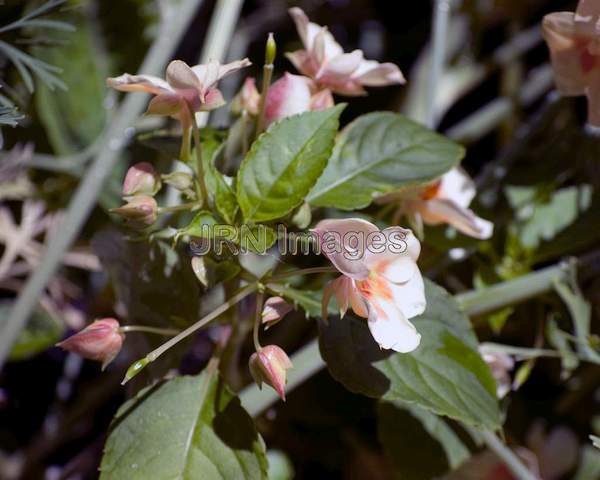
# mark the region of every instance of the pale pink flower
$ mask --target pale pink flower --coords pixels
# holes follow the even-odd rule
[[[513,369],[515,365],[514,359],[509,355],[491,348],[485,344],[481,344],[479,347],[479,351],[483,359],[488,365],[497,385],[497,397],[501,399],[512,389],[512,381],[510,373]]]
[[[264,383],[270,385],[285,402],[285,387],[287,374],[287,370],[293,366],[285,351],[275,345],[269,345],[262,348],[251,356],[249,362],[249,366],[252,377],[259,387]]]
[[[334,101],[330,91],[326,89],[317,91],[315,83],[309,78],[303,76],[290,74],[286,72],[283,76],[271,85],[268,91],[265,107],[265,122],[267,126],[274,122],[283,118],[308,111],[320,111],[334,106]],[[252,78],[248,78],[234,101],[234,111],[246,110],[250,115],[258,115],[260,95],[256,87],[256,81]]]
[[[57,344],[57,346],[91,360],[102,362],[103,369],[115,358],[121,349],[125,335],[119,331],[119,322],[113,318],[106,318],[97,320],[82,330],[63,341]]]
[[[295,7],[288,10],[295,23],[298,32],[305,49],[286,54],[289,59],[301,73],[315,80],[319,87],[329,89],[335,93],[351,96],[362,95],[366,93],[363,87],[368,86],[383,86],[405,83],[405,79],[397,66],[391,63],[382,63],[364,59],[362,50],[355,50],[346,54],[327,29],[311,22],[300,8]]]
[[[265,328],[269,328],[284,318],[293,308],[286,300],[278,296],[268,298],[263,307],[262,314],[262,319],[261,321]]]
[[[128,92],[146,92],[155,95],[148,105],[147,113],[170,116],[181,121],[184,128],[191,126],[191,115],[195,112],[212,110],[223,106],[225,102],[217,84],[220,79],[240,69],[252,65],[248,59],[245,59],[222,65],[217,61],[211,60],[208,64],[191,67],[184,62],[179,60],[172,61],[168,66],[166,72],[166,80],[150,75],[131,75],[127,73],[117,77],[107,79],[107,84],[118,90]]]
[[[368,326],[375,340],[381,348],[405,353],[415,350],[419,345],[421,337],[409,319],[424,312],[426,304],[423,279],[416,263],[420,252],[420,243],[410,230],[399,227],[391,227],[381,231],[374,225],[362,219],[347,219],[323,220],[317,224],[314,231],[318,237],[321,250],[343,275],[326,287],[323,298],[324,319],[331,294],[336,294],[342,316],[350,305],[355,314],[368,319]]]
[[[430,225],[448,224],[465,234],[480,239],[486,239],[491,237],[493,232],[493,223],[479,217],[474,212],[468,208],[476,193],[475,185],[471,178],[460,168],[454,168],[448,172],[435,182],[428,186],[409,193],[403,203],[403,211],[416,218],[418,223],[423,222]]]
[[[549,48],[557,87],[560,93],[566,96],[575,96],[586,95],[588,99],[588,121],[592,125],[600,128],[600,3],[596,0],[580,0],[576,13],[570,12],[557,12],[546,15],[543,21],[543,34]]]
[[[150,163],[146,162],[140,162],[129,168],[125,177],[123,185],[122,193],[124,197],[128,197],[140,194],[154,196],[160,188],[161,184],[159,176]]]

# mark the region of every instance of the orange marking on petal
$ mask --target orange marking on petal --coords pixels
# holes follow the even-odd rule
[[[439,193],[441,186],[441,180],[438,180],[438,181],[431,185],[427,186],[421,194],[421,198],[424,200],[430,200],[437,197]]]
[[[356,285],[361,294],[365,299],[370,300],[374,298],[379,298],[387,300],[393,300],[393,295],[386,279],[379,275],[372,275],[368,280],[356,281]]]

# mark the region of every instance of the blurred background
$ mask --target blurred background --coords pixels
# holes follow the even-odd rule
[[[596,339],[600,301],[599,139],[585,129],[586,98],[563,99],[555,92],[547,48],[541,36],[540,21],[549,12],[575,9],[577,2],[557,0],[455,0],[450,3],[443,67],[433,92],[428,83],[432,50],[431,33],[435,3],[380,0],[197,0],[193,15],[171,55],[192,65],[211,56],[232,60],[248,56],[254,66],[221,82],[224,98],[232,99],[246,75],[260,77],[267,33],[274,32],[279,54],[275,64],[275,78],[294,69],[282,54],[301,46],[287,8],[299,5],[315,23],[326,25],[346,50],[363,49],[366,58],[396,63],[408,78],[407,86],[371,89],[368,96],[352,99],[342,118],[343,124],[370,110],[393,110],[428,124],[469,148],[462,166],[475,178],[479,192],[476,211],[496,224],[493,240],[479,243],[443,227],[427,228],[420,268],[454,294],[509,279],[578,256],[581,291],[573,291],[570,304],[554,292],[474,320],[480,339],[527,347],[551,345],[561,358],[530,359],[516,364],[510,398],[505,404],[507,420],[505,434],[510,443],[540,463],[544,479],[574,478],[581,480],[600,478],[600,461],[587,436],[600,433],[600,368],[594,363],[581,363],[564,340],[573,329],[571,312],[587,307],[593,320],[589,338]],[[125,262],[108,230],[114,227],[106,211],[120,202],[122,180],[129,165],[146,160],[166,172],[178,146],[170,135],[177,126],[161,118],[140,117],[124,142],[113,144],[101,135],[114,120],[122,96],[104,86],[106,77],[137,72],[148,51],[165,35],[161,25],[182,14],[178,0],[0,1],[0,114],[2,154],[0,165],[0,328],[26,280],[44,259],[45,248],[73,195],[100,150],[112,149],[118,158],[78,239],[40,298],[37,307],[0,372],[0,479],[94,479],[111,417],[132,390],[120,387],[123,370],[149,346],[143,338],[133,342],[102,375],[97,366],[52,346],[96,317],[117,315],[114,298],[126,296],[134,303],[149,298],[176,310],[199,293],[188,272],[177,272],[149,290],[129,291],[127,272],[135,271],[142,257],[160,253],[137,250]],[[385,429],[375,421],[376,402],[348,392],[322,371],[291,394],[284,409],[280,403],[257,420],[280,478],[380,479],[440,477],[449,467],[443,453],[411,415],[392,412],[394,429]],[[462,436],[474,453],[454,478],[505,479],[511,475],[462,432]],[[274,341],[292,348],[315,335],[315,324],[299,316],[289,329],[272,333]],[[195,337],[181,363],[183,373],[199,372],[210,352],[210,340],[204,332]],[[408,431],[396,452],[384,452],[377,438]],[[229,126],[228,107],[212,113],[208,123],[218,128]],[[26,21],[36,9],[42,9],[37,22]],[[429,445],[426,457],[414,444]],[[401,463],[408,473],[393,473]]]

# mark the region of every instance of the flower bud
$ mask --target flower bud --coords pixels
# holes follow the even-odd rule
[[[136,195],[147,195],[152,196],[157,193],[161,186],[160,178],[152,166],[152,165],[146,162],[142,162],[134,165],[128,169],[123,185],[123,191],[122,193],[124,197],[130,197]]]
[[[286,373],[287,369],[292,368],[292,364],[286,353],[279,347],[275,345],[269,345],[256,352],[250,357],[249,366],[252,377],[260,388],[263,382],[274,388],[281,398],[285,401],[285,393],[284,388],[286,381]]]
[[[266,329],[276,324],[288,313],[294,308],[281,297],[277,296],[275,297],[270,297],[265,303],[262,312],[262,324],[264,324]]]
[[[57,344],[57,346],[91,360],[102,362],[102,370],[115,358],[121,349],[125,335],[119,331],[119,322],[113,318],[106,318],[97,320],[82,330],[63,341]]]
[[[121,207],[112,209],[110,211],[124,217],[133,227],[142,228],[151,225],[156,221],[158,212],[158,206],[153,197],[145,195],[139,195],[131,198],[127,204]]]
[[[245,111],[252,115],[256,115],[258,114],[260,99],[260,94],[257,89],[255,79],[251,77],[248,77],[240,90],[231,102],[231,110],[235,113],[240,114]]]
[[[176,171],[166,175],[162,175],[162,178],[165,183],[172,186],[179,191],[184,192],[191,190],[193,187],[193,178],[191,174],[184,172]]]
[[[276,43],[274,39],[273,33],[269,33],[268,38],[266,43],[265,56],[265,65],[273,65],[276,55]]]

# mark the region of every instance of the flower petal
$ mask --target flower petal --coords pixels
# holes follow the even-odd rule
[[[308,78],[302,76],[290,74],[286,72],[283,77],[273,83],[268,92],[265,109],[265,117],[267,125],[280,119],[296,114],[308,111],[310,106],[311,96],[309,87]]]
[[[179,114],[182,108],[183,101],[177,94],[162,94],[154,97],[149,103],[146,113],[149,114],[169,116]]]
[[[448,199],[453,201],[458,205],[465,208],[469,206],[476,194],[476,188],[474,182],[462,168],[458,167],[452,169],[442,176],[437,192],[436,197],[444,199]]]
[[[592,35],[596,35],[600,34],[600,3],[596,0],[580,0],[575,15],[575,27],[578,32]]]
[[[401,71],[395,64],[389,63],[380,64],[379,62],[368,60],[363,60],[358,67],[354,75],[361,84],[367,86],[385,86],[395,84],[404,84],[406,81]]]
[[[226,104],[221,92],[215,88],[211,88],[206,92],[203,103],[201,103],[198,110],[201,111],[210,111],[218,108]]]
[[[147,75],[131,75],[126,73],[120,76],[107,79],[107,85],[120,91],[129,92],[146,92],[154,94],[168,93],[172,93],[173,90],[166,81],[158,77]]]
[[[584,94],[585,84],[585,74],[582,67],[581,60],[581,56],[575,41],[575,29],[574,14],[570,12],[557,12],[546,15],[543,20],[542,28],[544,37],[550,50],[556,85],[561,94],[571,96],[575,96]]]
[[[317,80],[321,81],[324,83],[332,82],[333,83],[345,83],[350,76],[355,72],[360,64],[363,60],[363,52],[360,50],[355,50],[350,53],[343,53],[335,56],[325,63],[317,74]]]
[[[310,111],[320,111],[325,110],[334,106],[334,100],[331,91],[327,89],[323,89],[311,96],[310,101]]]
[[[372,232],[378,232],[378,228],[370,222],[357,218],[348,219],[333,219],[323,220],[316,225],[313,231],[318,237],[321,251],[341,273],[355,279],[366,279],[370,271],[364,261],[367,237]]]
[[[290,52],[286,53],[285,55],[299,72],[303,74],[311,77],[315,76],[317,71],[317,67],[309,56],[305,50],[296,50],[298,51]]]
[[[288,11],[295,23],[298,34],[306,50],[311,51],[313,47],[315,38],[323,28],[315,23],[310,22],[303,10],[297,7],[292,7]]]
[[[393,302],[406,318],[410,319],[423,313],[426,307],[426,300],[423,280],[420,272],[417,268],[413,275],[406,283],[400,283],[388,282],[388,287],[392,294]]]
[[[168,83],[175,89],[188,90],[186,89],[196,90],[200,90],[201,84],[191,68],[184,62],[180,60],[176,60],[169,63],[166,72],[166,78]]]
[[[382,349],[391,349],[397,352],[406,353],[413,351],[419,346],[421,337],[415,328],[392,302],[384,301],[370,302],[369,309],[368,326],[373,337]]]
[[[490,222],[477,216],[471,209],[464,208],[449,200],[432,199],[424,202],[420,205],[419,210],[425,222],[433,225],[441,223],[447,223],[463,233],[478,239],[486,239],[491,237],[493,233],[493,224]]]

